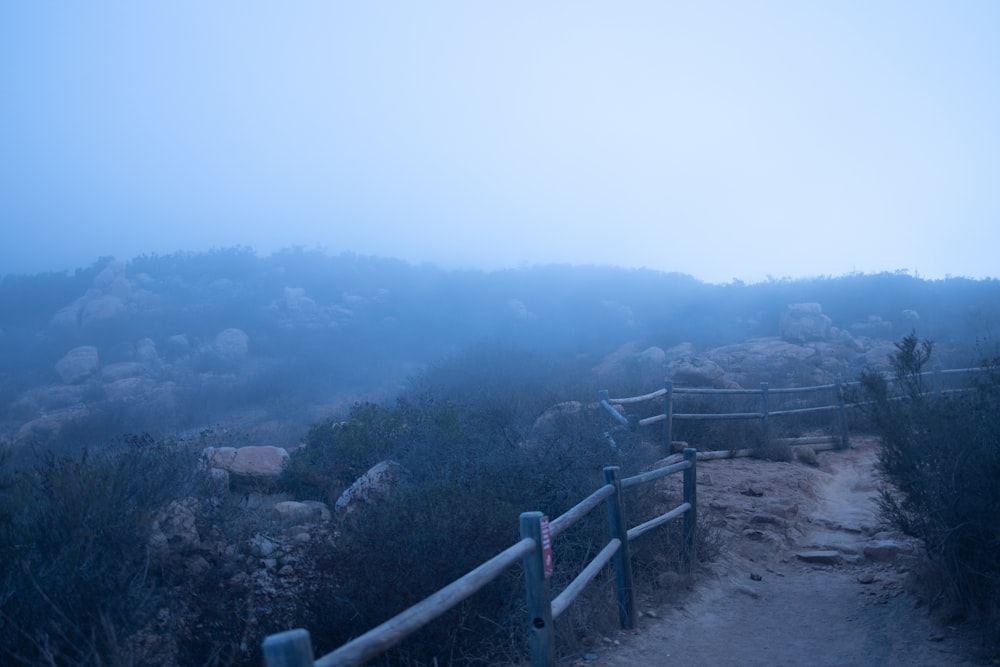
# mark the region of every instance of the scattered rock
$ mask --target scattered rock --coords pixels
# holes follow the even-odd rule
[[[863,552],[866,557],[877,562],[889,562],[895,559],[898,555],[900,551],[900,547],[897,542],[890,540],[880,540],[865,546]]]
[[[255,534],[249,541],[249,546],[252,554],[257,557],[262,558],[268,558],[277,551],[278,545],[268,538],[260,534]]]
[[[811,447],[805,446],[799,446],[795,448],[795,456],[798,461],[805,464],[813,466],[818,466],[819,464],[815,450]]]
[[[876,582],[876,578],[873,573],[868,572],[861,575],[858,578],[859,583],[866,584],[870,584]]]
[[[805,562],[824,564],[838,564],[841,560],[841,555],[838,551],[828,550],[811,550],[796,553],[797,558]]]
[[[317,501],[282,501],[275,504],[273,511],[275,518],[284,525],[300,525],[310,523],[328,522],[331,517],[330,511],[324,503]]]

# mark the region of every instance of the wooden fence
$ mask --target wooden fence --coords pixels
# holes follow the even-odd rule
[[[519,517],[520,540],[427,598],[330,653],[314,660],[310,635],[306,629],[294,629],[266,637],[262,645],[266,667],[356,667],[381,654],[477,592],[516,564],[522,565],[527,606],[525,629],[528,637],[532,667],[550,667],[556,664],[553,623],[609,563],[613,565],[619,620],[624,630],[634,627],[636,613],[628,542],[681,516],[687,563],[694,559],[697,510],[696,487],[696,461],[749,454],[754,450],[699,451],[685,447],[682,454],[663,459],[664,466],[633,477],[621,478],[619,467],[604,468],[605,484],[551,523],[541,512],[524,512]],[[716,389],[675,387],[669,379],[661,390],[639,396],[610,399],[606,390],[599,391],[599,403],[609,420],[632,429],[662,423],[664,443],[671,446],[674,420],[758,420],[763,443],[768,441],[770,418],[836,411],[840,436],[815,439],[795,439],[787,444],[808,444],[821,448],[848,448],[847,411],[846,389],[859,383],[843,383],[838,376],[834,383],[807,387],[771,389],[763,381],[758,389]],[[549,582],[553,569],[556,538],[603,503],[607,509],[609,541],[563,591],[553,597]],[[683,472],[683,502],[668,512],[628,529],[622,499],[622,489],[651,483],[666,475]],[[681,394],[759,395],[759,411],[738,413],[675,413],[674,398]],[[802,408],[772,410],[768,398],[776,394],[814,394],[831,393],[831,403]],[[616,407],[639,404],[662,399],[663,412],[643,418],[633,415],[623,416]],[[964,390],[941,388],[943,375],[976,372],[983,369],[934,370],[921,375],[936,377],[929,394]],[[612,442],[610,424],[606,436]]]
[[[610,428],[613,422],[627,427],[634,432],[645,425],[662,424],[662,440],[669,449],[674,441],[674,420],[755,420],[759,422],[760,441],[767,444],[770,440],[770,423],[772,418],[828,412],[837,412],[837,436],[827,436],[777,439],[779,443],[791,445],[808,445],[820,448],[847,448],[850,444],[846,410],[863,404],[847,400],[848,389],[860,386],[859,382],[845,383],[838,374],[833,383],[806,387],[769,388],[769,382],[761,382],[758,389],[726,389],[678,387],[668,378],[661,389],[644,395],[611,399],[607,390],[599,391],[598,399],[607,420],[606,439],[614,446]],[[720,413],[679,413],[674,410],[677,395],[759,396],[759,410],[752,412]],[[983,368],[938,369],[921,373],[920,377],[930,379],[926,394],[943,394],[966,391],[970,388],[967,382],[957,386],[948,386],[948,377],[981,373]],[[829,394],[829,403],[789,409],[772,409],[769,397],[776,395],[806,395]],[[624,415],[614,406],[629,406],[662,400],[662,411],[644,418],[631,414]],[[752,449],[740,450],[726,449],[731,453],[750,453]],[[699,452],[699,458],[717,458],[704,452]]]
[[[267,637],[262,645],[266,667],[356,667],[379,655],[478,591],[517,563],[522,563],[527,607],[525,622],[532,667],[553,667],[556,663],[553,623],[610,562],[613,566],[619,621],[624,630],[634,627],[636,615],[629,546],[630,541],[679,517],[683,517],[683,535],[686,561],[690,564],[695,557],[695,536],[697,523],[696,476],[696,449],[684,449],[682,460],[636,476],[621,478],[618,466],[604,468],[605,484],[565,513],[550,522],[541,512],[524,512],[519,517],[520,540],[503,551],[415,605],[330,653],[314,660],[310,635],[306,629],[294,629]],[[556,538],[602,504],[606,507],[610,540],[558,595],[552,596],[550,581],[555,565]],[[648,484],[674,473],[683,473],[683,502],[669,511],[628,529],[622,498],[622,489]]]
[[[770,441],[770,420],[775,417],[837,411],[840,441],[835,444],[840,448],[850,447],[846,413],[847,408],[846,393],[847,386],[838,375],[834,383],[814,386],[770,389],[768,382],[761,382],[758,389],[726,389],[675,387],[671,379],[666,379],[664,388],[639,396],[620,398],[609,398],[608,390],[600,390],[598,399],[608,419],[637,431],[638,427],[662,423],[663,443],[669,447],[673,441],[674,420],[758,420],[761,443]],[[677,395],[759,396],[759,410],[752,412],[718,413],[679,413],[674,410]],[[770,406],[769,396],[785,394],[797,395],[815,393],[832,393],[832,403],[800,408],[774,410]],[[641,419],[632,413],[624,417],[615,406],[628,406],[662,399],[662,412]],[[606,437],[613,443],[608,428]],[[822,442],[834,442],[827,438],[821,438]],[[806,444],[803,439],[795,439],[801,444]],[[810,444],[822,444],[818,441]]]

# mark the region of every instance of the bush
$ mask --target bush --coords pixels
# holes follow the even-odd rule
[[[938,601],[968,617],[983,620],[989,642],[1000,645],[1000,525],[1000,448],[1000,358],[985,363],[972,391],[949,393],[929,393],[926,378],[922,373],[932,355],[933,345],[911,334],[903,338],[890,358],[892,373],[890,380],[872,371],[865,372],[861,379],[868,416],[881,437],[878,465],[888,485],[881,490],[881,511],[900,529],[923,540],[930,564],[942,585],[936,596]]]
[[[319,653],[331,650],[426,597],[517,541],[518,515],[534,509],[556,518],[603,484],[602,467],[611,464],[623,465],[628,474],[653,462],[642,458],[643,450],[612,452],[604,441],[596,409],[553,414],[545,429],[534,433],[530,427],[541,411],[566,396],[532,367],[494,366],[495,357],[475,357],[475,381],[463,378],[454,364],[445,365],[435,376],[421,378],[418,391],[390,406],[357,404],[343,422],[328,421],[313,427],[296,452],[286,482],[300,494],[306,491],[333,503],[340,488],[377,461],[392,458],[408,471],[393,497],[343,516],[340,537],[330,543],[313,543],[307,559],[316,563],[315,594],[303,601],[298,622],[310,629]],[[380,658],[378,664],[491,664],[522,659],[526,652],[524,593],[519,567],[514,569]],[[563,651],[577,651],[582,637],[611,633],[618,625],[610,580],[592,585],[556,627]],[[604,510],[598,509],[556,541],[557,567],[554,589],[559,591],[608,541]],[[678,535],[663,531],[644,537],[637,562],[641,571],[679,565]],[[637,517],[649,517],[649,496],[629,499]]]
[[[147,621],[158,601],[157,574],[150,567],[147,550],[153,514],[167,502],[191,492],[195,467],[193,455],[143,435],[124,439],[117,447],[62,456],[45,455],[33,466],[14,470],[8,465],[3,471],[3,493],[0,497],[0,644],[5,664],[48,665],[127,665],[135,661],[124,641]]]

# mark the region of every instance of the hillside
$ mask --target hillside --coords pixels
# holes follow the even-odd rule
[[[783,338],[786,343],[838,343],[840,359],[813,362],[853,375],[866,360],[878,363],[887,343],[914,329],[937,342],[939,363],[961,365],[976,360],[975,344],[1000,322],[1000,282],[959,279],[928,281],[900,273],[747,284],[708,285],[683,275],[599,267],[545,266],[498,272],[450,271],[380,258],[291,250],[261,258],[243,247],[203,253],[137,257],[124,262],[105,257],[73,274],[7,275],[0,282],[0,436],[17,444],[94,442],[113,434],[144,431],[162,435],[225,428],[252,443],[292,445],[312,422],[343,411],[358,399],[392,399],[419,373],[474,349],[523,349],[555,363],[589,394],[599,388],[630,391],[661,383],[664,359],[639,356],[652,346],[700,362],[707,350],[720,350],[707,358],[724,373],[745,368],[733,381],[782,380],[749,369],[746,351],[728,347],[752,339]],[[826,329],[789,336],[781,327],[790,304],[818,303]],[[808,353],[775,347],[757,353],[776,357]],[[631,373],[601,374],[610,363],[629,366]]]
[[[590,267],[543,267],[497,273],[451,272],[381,259],[291,251],[264,258],[237,248],[201,255],[105,260],[72,275],[6,276],[0,284],[2,323],[0,418],[0,578],[9,594],[0,603],[0,648],[24,664],[87,664],[259,664],[261,638],[294,625],[312,628],[318,651],[327,651],[409,606],[509,545],[516,538],[516,515],[532,507],[555,517],[592,492],[604,466],[615,464],[628,474],[646,469],[665,454],[656,428],[637,437],[617,431],[611,448],[595,400],[600,388],[619,396],[650,392],[669,378],[678,386],[722,388],[827,384],[885,364],[900,331],[937,337],[935,363],[945,366],[976,364],[1000,303],[997,281],[924,281],[900,274],[744,285],[705,285],[681,275]],[[450,655],[457,665],[517,659],[524,654],[519,587],[498,584],[477,598],[475,612],[457,608],[387,657],[391,664],[418,664]],[[759,444],[759,431],[738,422],[678,424],[672,437],[704,450]],[[717,499],[728,543],[768,550],[785,544],[783,520],[745,530],[743,514]],[[676,536],[665,530],[635,561],[645,590],[668,589],[658,574],[677,569]],[[573,654],[591,634],[611,632],[607,620],[582,614],[561,631],[562,654]],[[584,561],[607,529],[595,523],[559,549],[566,562]],[[678,410],[754,412],[729,393],[714,407],[703,393],[677,401]],[[830,431],[828,415],[769,426],[771,438]],[[655,496],[630,500],[644,512]],[[709,470],[702,484],[726,478]],[[798,465],[806,479],[819,472]]]

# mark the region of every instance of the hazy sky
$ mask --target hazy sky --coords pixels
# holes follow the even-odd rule
[[[1000,276],[1000,1],[955,1],[510,2],[61,2],[9,0],[0,4],[0,274],[77,268],[104,257],[249,244],[263,254],[291,245],[382,255],[451,267],[498,268],[540,263],[608,264],[685,272],[713,283],[907,269],[925,277]]]

